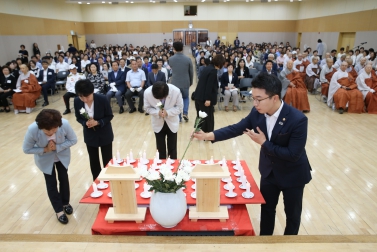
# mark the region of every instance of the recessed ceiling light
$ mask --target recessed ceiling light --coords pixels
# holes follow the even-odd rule
[[[293,0],[290,0],[290,2],[293,2]]]
[[[82,2],[78,2],[78,4],[82,4]]]
[[[89,4],[91,3],[86,3]]]
[[[102,3],[107,3],[104,1],[102,1]]]
[[[200,1],[203,2],[205,2],[205,0]]]
[[[134,3],[132,0],[130,3]]]
[[[107,2],[110,4],[112,4],[112,2]]]
[[[125,1],[127,3],[130,1]]]
[[[177,0],[174,0],[174,2],[177,2]]]
[[[268,0],[268,2],[271,2],[271,0]]]

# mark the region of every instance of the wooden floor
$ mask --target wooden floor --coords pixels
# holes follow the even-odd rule
[[[309,119],[309,130],[306,148],[312,168],[313,179],[305,188],[302,220],[299,235],[377,235],[377,163],[376,159],[377,133],[377,116],[366,114],[338,114],[309,94],[311,113],[306,114]],[[91,184],[91,175],[86,147],[83,141],[82,126],[76,122],[73,113],[66,116],[78,137],[78,143],[71,148],[72,157],[69,171],[71,194],[71,204],[75,210],[73,215],[69,217],[69,225],[59,224],[47,196],[43,175],[35,165],[32,155],[27,155],[22,152],[22,143],[27,128],[34,120],[39,111],[35,111],[30,114],[1,113],[0,130],[1,175],[0,180],[0,234],[74,234],[87,235],[91,234],[91,226],[96,216],[98,206],[77,203]],[[117,149],[124,156],[131,148],[135,154],[145,149],[148,157],[152,158],[156,150],[154,134],[151,127],[150,117],[139,113],[126,113],[119,115],[117,105],[113,106],[115,118],[112,122],[115,138],[113,145],[114,153]],[[259,181],[258,163],[260,147],[245,136],[214,144],[207,142],[194,141],[186,155],[187,159],[208,159],[212,156],[216,159],[220,159],[224,156],[228,159],[235,159],[237,151],[241,153],[241,158],[246,160],[255,179]],[[252,103],[242,104],[242,110],[237,112],[219,111],[216,106],[215,119],[215,128],[222,127],[239,121],[249,113]],[[180,124],[178,136],[178,156],[182,154],[188,142],[195,115],[194,104],[191,100],[189,114],[190,122]],[[277,210],[275,235],[282,235],[285,225],[285,216],[281,197]],[[248,205],[248,211],[256,233],[259,233],[260,205]],[[57,99],[47,107],[64,112],[63,91],[49,99]],[[173,245],[174,249],[192,250],[197,245]],[[6,242],[0,245],[12,249],[20,244]],[[303,250],[314,251],[319,247],[304,246]],[[76,251],[89,251],[87,245]],[[348,250],[341,243],[337,248]],[[372,248],[365,243],[365,251]],[[210,246],[207,250],[213,250],[217,247]],[[154,245],[145,251],[156,249]],[[163,245],[156,250],[165,250]],[[36,107],[40,109],[41,100]],[[247,248],[240,245],[240,250]],[[196,89],[194,84],[190,91]],[[135,251],[144,248],[139,246]],[[376,251],[377,246],[372,246]]]

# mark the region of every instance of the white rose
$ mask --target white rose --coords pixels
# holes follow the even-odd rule
[[[147,175],[146,179],[153,181],[154,180],[158,180],[160,177],[159,173],[157,171],[153,171],[151,172]]]
[[[183,178],[181,176],[177,175],[175,179],[175,181],[178,185],[179,184],[182,182]]]
[[[146,177],[150,174],[149,173],[146,169],[138,169],[138,175],[140,175],[140,176],[145,178]]]
[[[87,111],[83,108],[80,109],[80,114],[83,114]]]
[[[182,177],[182,178],[184,181],[188,181],[190,178],[189,174],[187,173],[183,170],[179,170],[177,176]]]
[[[170,169],[162,169],[164,170],[160,170],[160,173],[164,176],[165,180],[170,180],[166,178],[168,177],[170,177],[174,174],[173,173]]]
[[[204,111],[199,111],[199,117],[202,118],[206,118],[207,117],[207,113],[203,112]]]
[[[160,103],[159,101],[156,105],[157,107],[161,107],[162,105],[161,101]]]
[[[169,174],[166,174],[168,175],[164,176],[165,181],[174,181],[176,177],[173,173]]]

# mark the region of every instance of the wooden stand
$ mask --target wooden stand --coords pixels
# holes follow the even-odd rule
[[[112,223],[115,221],[135,221],[140,224],[145,218],[146,212],[147,207],[137,207],[137,204],[135,188],[135,183],[134,181],[139,179],[140,177],[131,166],[113,166],[109,165],[107,169],[103,169],[98,177],[99,180],[110,180],[111,195],[112,194],[113,207],[110,207],[106,215],[105,219],[108,223]]]
[[[199,219],[219,219],[220,221],[224,221],[229,218],[228,210],[226,206],[220,206],[220,182],[221,178],[226,178],[230,176],[229,171],[225,170],[218,164],[210,165],[200,164],[195,167],[190,176],[196,179],[196,206],[191,206],[189,209],[189,219],[192,221],[196,221]]]

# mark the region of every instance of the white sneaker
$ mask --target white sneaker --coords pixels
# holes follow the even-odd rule
[[[17,114],[19,113],[19,110],[15,109],[14,108],[14,113]]]
[[[26,112],[27,114],[31,113],[32,109],[28,107],[26,107]]]

